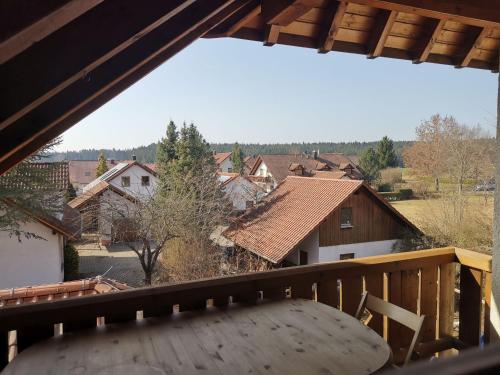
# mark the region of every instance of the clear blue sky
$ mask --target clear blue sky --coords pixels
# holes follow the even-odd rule
[[[74,126],[64,134],[64,141],[58,150],[75,150],[85,148],[127,148],[148,144],[157,140],[164,135],[166,124],[171,119],[177,123],[194,122],[209,142],[269,143],[301,141],[359,141],[378,140],[385,134],[396,140],[413,139],[416,125],[436,112],[453,115],[461,122],[474,125],[479,123],[493,134],[496,118],[497,76],[488,71],[469,69],[460,69],[434,64],[415,65],[410,62],[383,58],[369,60],[361,55],[339,53],[319,54],[313,49],[282,46],[264,47],[260,43],[234,39],[198,40],[117,97]]]

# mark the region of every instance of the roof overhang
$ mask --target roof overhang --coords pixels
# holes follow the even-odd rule
[[[232,37],[260,41],[269,46],[277,44],[314,48],[323,53],[335,51],[363,54],[371,58],[388,57],[409,60],[416,63],[433,62],[455,66],[498,70],[498,50],[500,46],[500,0],[352,0],[348,1],[302,0],[151,0],[146,7],[134,0],[91,0],[85,1],[63,0],[58,2],[46,1],[32,2],[12,1],[0,4],[0,174],[4,172],[104,104],[200,37]]]

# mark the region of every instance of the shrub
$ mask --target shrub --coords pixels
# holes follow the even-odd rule
[[[395,201],[399,200],[399,192],[380,192],[379,194],[387,200],[390,201]]]
[[[391,184],[387,183],[380,183],[378,187],[378,192],[389,192],[393,191],[393,188]]]
[[[412,198],[413,196],[413,190],[411,189],[400,189],[399,192],[399,199],[402,200],[407,200]]]
[[[69,280],[73,280],[78,278],[79,264],[79,256],[77,251],[73,245],[66,244],[64,248],[64,277],[65,281]]]

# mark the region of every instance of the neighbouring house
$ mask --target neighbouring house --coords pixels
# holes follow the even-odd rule
[[[222,153],[214,153],[214,158],[217,166],[217,170],[220,172],[225,173],[232,173],[233,171],[232,159],[231,156],[232,156],[232,152],[224,152]]]
[[[241,217],[241,221],[224,232],[224,236],[233,242],[236,247],[245,249],[275,265],[300,265],[362,257],[390,253],[395,243],[410,233],[421,233],[414,225],[382,198],[366,183],[361,180],[342,180],[289,176],[258,206]]]
[[[248,156],[244,158],[244,174],[247,175],[249,174],[251,170],[257,159],[257,157],[255,156]]]
[[[289,154],[265,155],[259,155],[255,161],[249,173],[250,176],[260,177],[264,179],[261,185],[269,191],[273,189],[288,176],[317,177],[340,179],[349,179],[362,180],[363,176],[360,170],[350,158],[342,154],[332,153],[319,154],[315,151],[312,155],[306,154],[293,155]],[[327,172],[335,172],[328,176]],[[323,172],[322,176],[317,175]]]
[[[255,183],[250,180],[246,176],[242,176],[237,173],[219,173],[219,180],[221,181],[223,190],[227,194],[231,201],[235,211],[243,211],[254,206],[256,204],[266,195],[266,191]]]
[[[64,204],[62,214],[58,217],[41,215],[25,211],[30,220],[19,224],[19,228],[22,232],[34,234],[38,237],[25,238],[21,233],[20,239],[6,232],[0,232],[0,288],[12,288],[24,286],[60,282],[64,280],[64,247],[68,240],[78,239],[80,232],[80,221],[79,212]],[[10,202],[12,206],[16,206],[15,202]],[[14,209],[22,209],[20,206]]]
[[[49,163],[45,162],[35,162],[31,164],[33,168],[33,174],[41,173],[50,185],[50,202],[53,206],[50,214],[37,212],[24,207],[16,201],[16,197],[7,197],[2,200],[9,209],[17,210],[24,213],[24,218],[18,223],[19,237],[8,231],[0,231],[0,288],[9,288],[21,286],[64,281],[64,247],[67,241],[78,238],[81,230],[79,213],[63,202],[69,187],[68,166],[66,162]],[[4,188],[26,188],[26,176],[14,174],[0,180],[0,182]],[[29,234],[28,239],[25,234]]]
[[[69,168],[69,180],[75,189],[78,196],[82,193],[84,187],[96,179],[96,174],[97,170],[98,162],[97,160],[71,160],[67,161]],[[106,161],[108,170],[112,169],[121,163],[128,163],[132,161],[119,161],[112,159]],[[151,163],[143,164],[143,165],[154,171],[155,171],[155,164]]]
[[[154,194],[157,184],[157,175],[153,170],[145,165],[134,160],[127,162],[121,162],[101,176],[85,186],[82,194],[67,203],[81,213],[83,231],[89,233],[97,233],[101,244],[107,246],[117,240],[133,240],[133,238],[124,238],[120,237],[127,223],[126,219],[117,212],[133,212],[136,207],[137,200],[149,197]]]

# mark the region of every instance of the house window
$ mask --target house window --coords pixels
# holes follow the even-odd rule
[[[128,176],[122,176],[121,179],[121,186],[124,187],[130,187],[130,177]]]
[[[150,177],[148,176],[142,176],[141,179],[141,185],[144,186],[150,186]]]
[[[341,208],[341,218],[340,224],[341,222],[341,228],[352,228],[352,208],[348,207],[349,208]]]
[[[232,168],[228,168],[228,173],[232,173]]]
[[[340,254],[340,258],[338,259],[342,260],[353,259],[355,258],[355,254],[353,253],[346,253],[344,254]]]

